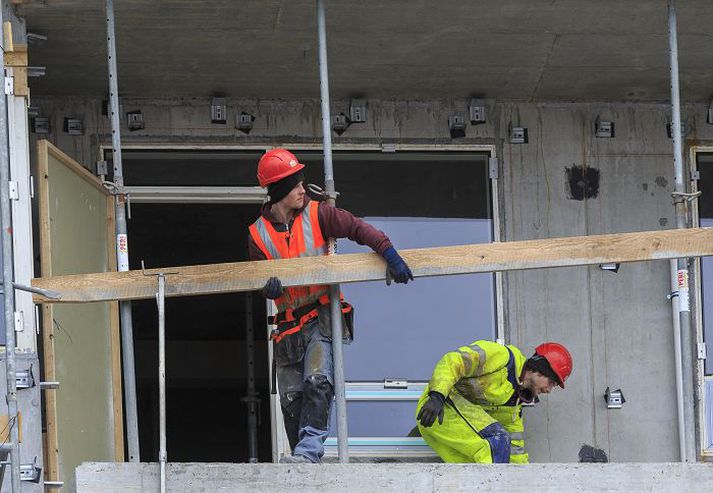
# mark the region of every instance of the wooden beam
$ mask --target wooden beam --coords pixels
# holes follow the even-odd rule
[[[713,228],[695,228],[683,230],[671,230],[598,235],[407,250],[400,251],[416,277],[587,265],[615,262],[628,262],[713,255]],[[364,253],[270,261],[230,263],[153,269],[147,270],[147,274],[166,272],[166,296],[171,297],[245,291],[261,289],[270,276],[279,276],[284,286],[293,286],[383,280],[385,276],[385,262],[375,253]],[[157,288],[156,277],[144,275],[141,271],[128,271],[51,277],[34,279],[31,285],[60,293],[61,299],[57,302],[86,302],[154,298]],[[36,295],[35,301],[41,303],[53,301]]]
[[[26,67],[28,64],[28,55],[26,51],[15,51],[11,52],[6,52],[4,55],[4,61],[6,66],[20,67]]]
[[[4,51],[10,51],[10,52],[14,51],[13,36],[13,30],[11,21],[3,21],[3,47]]]

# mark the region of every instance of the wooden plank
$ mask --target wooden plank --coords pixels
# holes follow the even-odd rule
[[[13,84],[13,94],[16,96],[22,96],[26,97],[29,96],[29,90],[27,77],[27,67],[12,67]]]
[[[18,430],[18,442],[22,443],[23,439],[22,434],[22,414],[18,410],[17,417],[17,423],[10,423],[9,415],[5,414],[0,415],[0,442],[7,443],[10,439],[10,434],[12,426],[17,426]]]
[[[9,21],[3,21],[3,47],[4,51],[14,51],[13,36],[13,32],[12,23]]]
[[[46,421],[45,446],[46,453],[45,472],[45,479],[52,481],[59,481],[59,470],[56,389],[46,389],[45,394],[45,417]],[[45,182],[39,186],[40,249],[41,269],[43,276],[52,276],[50,229],[49,188]],[[54,337],[53,309],[51,305],[46,304],[41,307],[42,315],[42,322],[43,352],[45,379],[49,381],[55,381],[56,375]],[[49,174],[48,151],[48,142],[40,139],[37,143],[38,167],[38,173],[41,181],[46,182]]]
[[[713,255],[713,228],[695,228],[683,230],[670,230],[547,239],[407,250],[400,251],[416,277],[587,265],[614,262],[627,262]],[[166,281],[166,295],[170,297],[244,291],[260,289],[269,277],[277,275],[285,286],[293,286],[382,280],[386,277],[384,259],[373,253],[365,253],[282,260],[231,263],[152,269],[147,270],[147,275],[163,271],[168,274]],[[66,276],[33,279],[32,286],[58,292],[61,296],[60,302],[87,302],[113,300],[145,299],[154,297],[157,287],[156,276],[145,276],[141,271],[130,271]],[[34,300],[39,303],[52,301],[36,295]]]
[[[4,53],[4,61],[6,66],[19,67],[26,67],[28,64],[28,55],[26,51],[15,51],[11,52]]]
[[[114,449],[115,461],[124,462],[124,437],[123,414],[122,383],[120,324],[119,304],[115,301],[110,303],[109,324],[111,342],[112,388],[114,435]],[[108,266],[110,271],[117,271],[115,219],[114,196],[108,195],[106,199],[107,244]]]

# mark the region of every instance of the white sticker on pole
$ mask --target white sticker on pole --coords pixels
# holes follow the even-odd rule
[[[119,272],[128,271],[129,269],[128,242],[128,238],[126,234],[117,234],[117,254],[118,270]]]
[[[690,311],[689,292],[689,288],[688,269],[683,269],[678,271],[677,275],[678,283],[678,295],[679,311]]]

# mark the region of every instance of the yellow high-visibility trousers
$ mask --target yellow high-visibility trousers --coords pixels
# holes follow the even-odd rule
[[[498,421],[510,435],[510,463],[528,463],[528,455],[524,449],[524,424],[520,414],[520,406],[482,406],[474,404],[464,398],[457,392],[451,392],[450,398],[453,404],[447,402],[444,406],[444,417],[442,425],[436,420],[431,427],[424,427],[418,422],[419,431],[426,442],[446,463],[493,463],[490,442],[477,434],[485,428]],[[428,397],[429,389],[427,386],[417,405],[416,416]]]

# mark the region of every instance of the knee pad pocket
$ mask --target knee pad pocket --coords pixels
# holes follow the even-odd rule
[[[499,422],[495,422],[480,431],[480,435],[488,441],[491,448],[493,463],[506,463],[510,462],[510,435]]]

